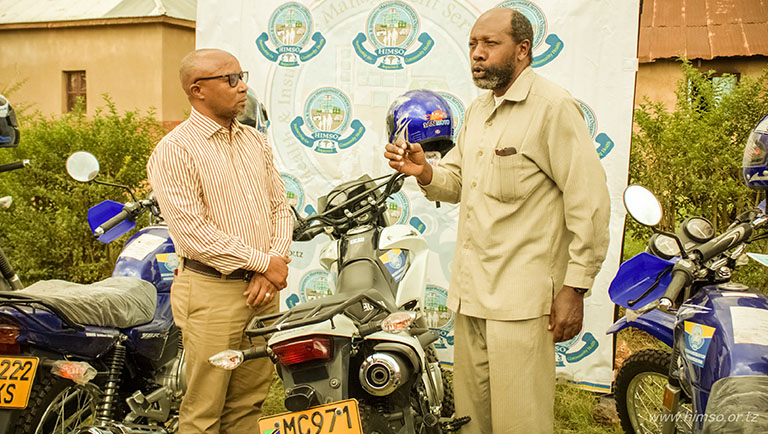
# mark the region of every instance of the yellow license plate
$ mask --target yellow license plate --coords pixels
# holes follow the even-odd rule
[[[27,407],[31,389],[34,379],[39,360],[38,358],[0,356],[0,408],[7,409],[24,409]]]
[[[260,434],[299,434],[303,433],[322,434],[363,434],[359,414],[357,400],[351,399],[318,406],[302,411],[283,414],[260,419],[258,425]]]

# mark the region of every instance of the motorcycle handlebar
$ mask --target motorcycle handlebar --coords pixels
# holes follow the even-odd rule
[[[673,269],[672,274],[672,279],[665,292],[661,299],[665,299],[670,302],[666,304],[671,306],[683,288],[688,285],[691,276],[689,274],[686,270],[678,269]]]
[[[123,221],[130,217],[131,213],[125,209],[104,223],[99,226],[94,230],[94,235],[99,236],[105,233],[116,226]]]
[[[742,223],[733,227],[721,235],[697,247],[695,251],[699,254],[700,260],[704,262],[728,250],[737,246],[751,237],[753,229],[751,223]]]
[[[0,173],[11,171],[24,168],[29,166],[30,164],[30,160],[26,159],[25,160],[21,160],[16,162],[0,165]]]

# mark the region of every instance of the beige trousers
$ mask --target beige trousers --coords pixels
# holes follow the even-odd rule
[[[247,361],[234,371],[228,371],[212,367],[207,361],[210,356],[227,349],[244,349],[250,347],[249,339],[244,335],[244,328],[252,317],[277,311],[277,296],[269,305],[261,306],[254,310],[246,306],[246,297],[242,295],[249,282],[209,277],[181,267],[171,287],[171,303],[175,322],[181,328],[183,344],[186,351],[186,374],[187,390],[181,405],[179,432],[185,434],[209,433],[234,434],[254,433],[257,428],[257,422],[261,414],[261,406],[268,392],[274,369],[270,360],[266,358]],[[264,345],[264,338],[254,338],[253,345]]]
[[[461,429],[461,434],[519,434],[552,433],[554,420],[555,358],[553,335],[547,328],[549,316],[519,321],[495,321],[456,314],[454,358],[454,380],[456,416],[471,416],[471,421]]]

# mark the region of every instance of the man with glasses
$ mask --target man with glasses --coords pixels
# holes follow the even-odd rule
[[[237,122],[236,117],[245,109],[248,76],[234,56],[222,50],[207,49],[190,52],[182,61],[179,78],[192,106],[190,117],[162,139],[155,149],[147,165],[148,177],[168,226],[181,263],[171,289],[171,303],[176,324],[181,328],[186,356],[186,374],[187,390],[181,405],[179,432],[186,434],[201,433],[251,433],[261,413],[260,408],[268,391],[273,371],[269,359],[265,358],[246,362],[234,372],[214,368],[206,362],[210,356],[230,348],[247,348],[251,345],[243,332],[252,316],[277,312],[277,292],[286,286],[289,259],[287,255],[292,233],[292,215],[287,205],[284,185],[265,137],[255,129]],[[264,344],[263,340],[253,339],[256,345]]]

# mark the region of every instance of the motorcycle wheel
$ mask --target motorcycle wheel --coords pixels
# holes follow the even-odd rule
[[[668,375],[671,358],[671,354],[660,350],[647,349],[635,353],[625,360],[617,375],[615,382],[615,392],[616,406],[623,430],[628,434],[649,434],[661,433],[662,424],[660,417],[664,412],[663,402],[664,390],[668,382]],[[681,404],[681,414],[676,431],[681,433],[692,432],[691,421],[684,413],[690,413],[690,406]]]
[[[455,407],[453,385],[453,371],[448,369],[441,365],[440,366],[443,388],[443,397],[441,411],[441,417],[451,418],[455,411]],[[439,361],[434,348],[430,346],[426,351],[427,362],[431,363]]]
[[[19,434],[37,434],[68,433],[85,426],[93,425],[99,400],[100,388],[90,383],[84,386],[79,385],[69,380],[46,373],[39,377],[31,392],[28,406],[23,415],[18,418],[14,433]]]

